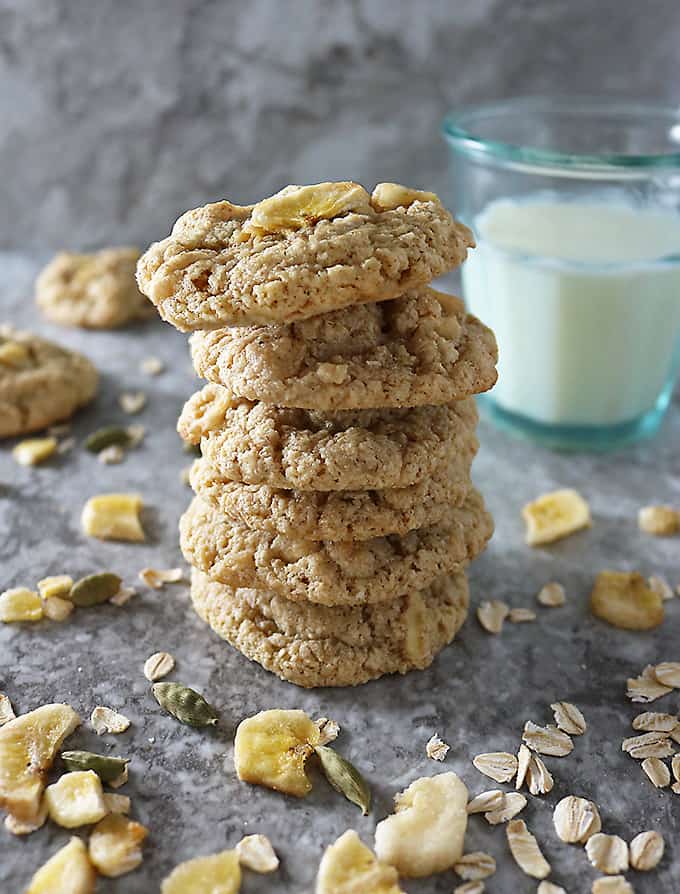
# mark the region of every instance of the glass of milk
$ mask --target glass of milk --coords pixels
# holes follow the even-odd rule
[[[463,293],[469,309],[495,330],[500,352],[498,384],[481,402],[497,422],[556,448],[605,449],[655,434],[668,407],[680,366],[680,111],[596,98],[556,99],[528,98],[462,110],[447,117],[443,130],[451,151],[452,206],[475,233],[477,245],[462,268]]]

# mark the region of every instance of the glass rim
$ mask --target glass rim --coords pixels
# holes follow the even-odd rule
[[[613,153],[572,153],[509,142],[487,139],[474,132],[474,121],[489,116],[517,115],[524,111],[579,111],[585,118],[604,113],[636,118],[640,121],[663,118],[667,119],[669,129],[677,126],[680,133],[680,108],[611,96],[584,95],[546,96],[532,95],[484,103],[465,105],[453,110],[444,117],[442,124],[442,134],[449,144],[470,154],[478,154],[503,161],[539,166],[599,169],[680,168],[680,135],[677,151],[645,154]]]

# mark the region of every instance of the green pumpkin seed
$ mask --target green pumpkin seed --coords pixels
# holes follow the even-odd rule
[[[162,707],[181,722],[192,726],[201,727],[216,724],[219,716],[216,710],[197,692],[190,688],[174,682],[157,683],[152,686],[152,693]]]
[[[315,751],[320,761],[322,769],[327,779],[333,788],[359,807],[365,816],[369,813],[371,802],[371,795],[369,787],[359,772],[353,765],[334,750],[327,746],[319,745],[315,747]]]
[[[90,607],[107,601],[119,591],[122,583],[121,579],[118,575],[108,572],[104,572],[87,576],[79,580],[73,585],[70,594],[66,597],[76,605],[82,607]]]
[[[112,425],[104,427],[90,434],[85,441],[84,445],[89,452],[98,453],[110,446],[118,446],[125,447],[129,445],[131,440],[130,435],[126,428]]]
[[[192,443],[183,439],[183,451],[188,454],[193,456],[200,457],[201,455],[201,450],[200,445]]]
[[[120,776],[124,771],[128,763],[128,759],[101,755],[86,751],[66,751],[61,754],[61,758],[68,772],[90,770],[95,772],[103,782],[110,782]]]

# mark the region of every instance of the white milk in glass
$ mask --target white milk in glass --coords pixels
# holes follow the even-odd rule
[[[680,218],[670,212],[635,209],[631,206],[582,201],[566,201],[541,195],[523,200],[503,199],[490,203],[473,223],[478,245],[462,268],[465,299],[471,311],[495,330],[500,350],[499,379],[490,397],[500,408],[549,425],[610,425],[632,421],[653,408],[669,378],[680,331]]]

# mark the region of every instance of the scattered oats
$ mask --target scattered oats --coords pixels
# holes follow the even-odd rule
[[[6,723],[16,718],[10,699],[5,693],[0,692],[0,727]]]
[[[680,662],[663,662],[656,665],[653,670],[656,680],[663,685],[669,687],[677,689],[680,688]]]
[[[115,444],[107,447],[98,452],[97,457],[98,461],[103,464],[117,464],[122,462],[125,456],[125,452],[121,446]]]
[[[483,601],[477,609],[477,617],[480,624],[487,632],[494,634],[499,634],[502,630],[504,621],[509,613],[509,609],[506,603],[499,600]]]
[[[642,769],[655,787],[660,788],[664,788],[670,786],[671,776],[668,767],[662,760],[657,757],[647,757],[641,764]]]
[[[144,675],[151,683],[161,679],[173,670],[175,666],[175,660],[172,655],[166,652],[158,652],[153,654],[146,660],[143,670]]]
[[[628,881],[621,875],[604,877],[594,880],[591,889],[591,894],[634,894],[634,890]]]
[[[674,778],[676,782],[680,782],[680,754],[675,754],[672,759],[671,766]]]
[[[512,623],[530,622],[536,620],[536,613],[531,609],[524,607],[511,608],[508,614],[508,620]]]
[[[680,722],[678,715],[656,712],[645,712],[638,715],[633,719],[632,723],[633,729],[651,732],[663,732],[672,733]]]
[[[190,478],[192,467],[191,465],[184,467],[180,472],[180,479],[182,483],[188,486],[190,485]]]
[[[632,701],[638,703],[648,703],[671,692],[673,688],[660,684],[655,676],[655,668],[651,665],[647,665],[640,676],[636,678],[629,678],[627,681],[627,697]]]
[[[522,739],[531,749],[539,753],[559,757],[568,755],[573,749],[573,742],[568,734],[550,725],[542,727],[528,720],[524,727]]]
[[[107,733],[114,734],[122,733],[129,728],[130,722],[128,718],[108,707],[102,706],[98,706],[93,709],[90,719],[92,726],[98,735],[102,735]]]
[[[126,427],[126,431],[129,439],[129,447],[133,448],[140,445],[144,439],[146,432],[145,426],[138,424],[132,424]]]
[[[62,437],[70,433],[72,427],[71,424],[67,422],[50,426],[47,430],[47,435],[58,438]]]
[[[661,758],[670,756],[674,750],[669,738],[663,732],[648,732],[637,736],[624,739],[622,743],[621,749],[635,759],[640,760],[650,757],[654,757]]]
[[[125,605],[137,592],[134,588],[126,586],[121,586],[117,592],[109,600],[109,602],[119,607]]]
[[[536,597],[539,603],[548,607],[558,607],[564,605],[566,601],[566,595],[564,587],[560,584],[556,582],[549,582],[543,586]]]
[[[640,509],[638,515],[638,520],[639,528],[644,532],[658,536],[671,535],[680,532],[680,512],[667,505],[652,505]]]
[[[463,883],[455,888],[453,894],[482,894],[485,890],[484,882],[480,880],[476,880]]]
[[[141,411],[146,404],[147,400],[145,393],[138,390],[138,392],[125,392],[121,393],[118,399],[118,403],[123,411],[128,414],[135,414]]]
[[[485,820],[491,825],[501,824],[513,819],[517,814],[523,810],[527,803],[526,797],[518,792],[510,792],[505,795],[503,804],[499,809],[488,811],[484,814]]]
[[[147,741],[150,743],[148,744],[155,744],[156,738],[154,737],[149,737]]]
[[[668,582],[662,576],[654,575],[649,577],[648,582],[648,587],[652,590],[656,592],[661,596],[662,600],[666,601],[674,598],[674,593]]]
[[[582,735],[587,730],[587,725],[584,717],[581,711],[574,704],[567,702],[558,702],[550,704],[557,727],[564,732],[572,736]]]
[[[472,761],[475,768],[485,775],[501,783],[509,782],[515,775],[517,771],[518,765],[517,757],[512,754],[504,752],[496,752],[492,753],[484,753],[476,756]]]
[[[109,786],[116,789],[122,786],[128,782],[129,774],[128,768],[127,763],[125,767],[119,776],[112,780],[108,784]]]
[[[553,812],[553,823],[557,834],[561,841],[568,843],[584,843],[593,835],[601,831],[601,821],[598,809],[594,803],[586,799],[570,795],[559,801]]]
[[[479,794],[468,803],[467,808],[467,813],[472,814],[500,810],[504,805],[506,796],[504,792],[500,790],[490,790]]]
[[[469,881],[477,881],[488,877],[494,874],[496,870],[496,862],[492,855],[479,851],[464,854],[457,863],[455,863],[453,868],[455,873],[464,880]]]
[[[451,747],[438,737],[435,733],[426,744],[426,753],[428,757],[436,761],[443,761]]]
[[[543,855],[534,836],[528,830],[523,820],[513,820],[508,823],[506,834],[510,850],[517,864],[524,873],[536,879],[543,879],[550,873],[551,867]]]
[[[586,853],[591,864],[600,871],[608,875],[614,875],[628,870],[629,865],[628,846],[626,842],[618,836],[598,833],[589,838],[585,846]]]
[[[527,773],[527,781],[530,793],[534,795],[541,795],[549,793],[553,789],[554,783],[554,779],[542,760],[534,754],[531,758]]]
[[[268,838],[260,833],[244,837],[236,846],[236,851],[238,855],[240,864],[251,870],[260,873],[269,873],[275,871],[279,865],[279,860]]]
[[[516,791],[520,789],[524,783],[531,758],[531,753],[527,746],[521,743],[517,755],[517,761],[518,767],[515,782]]]
[[[163,372],[165,368],[164,363],[157,357],[153,356],[149,356],[144,359],[140,365],[141,371],[148,375],[156,376]]]
[[[130,797],[113,793],[105,793],[103,795],[104,803],[109,813],[115,813],[128,814],[130,809],[131,803]]]
[[[43,600],[43,613],[45,617],[56,622],[62,622],[68,618],[75,608],[74,603],[67,599],[57,596],[51,596]]]
[[[565,889],[548,881],[544,880],[538,886],[536,894],[566,894]]]
[[[72,437],[68,437],[58,443],[57,448],[57,453],[61,455],[65,454],[71,451],[76,445],[76,440]]]
[[[144,568],[139,573],[139,577],[145,584],[153,589],[160,589],[167,583],[176,583],[181,581],[184,575],[183,568],[164,569]]]
[[[676,781],[678,782],[674,782],[671,786],[671,791],[676,794],[680,795],[680,781]]]
[[[314,721],[319,729],[320,735],[319,745],[326,745],[335,740],[339,734],[340,730],[339,724],[335,721],[322,716]]]

